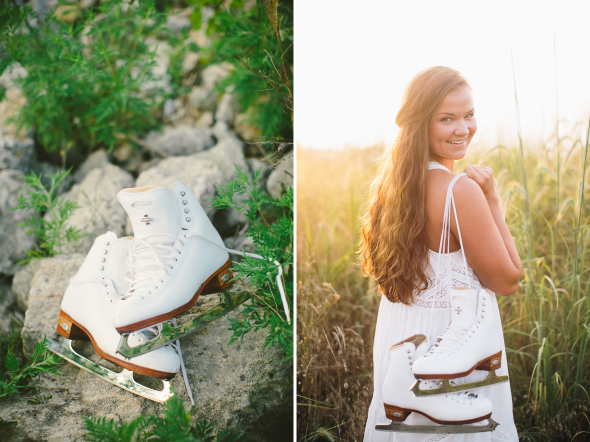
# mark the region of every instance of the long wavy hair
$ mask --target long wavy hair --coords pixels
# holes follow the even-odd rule
[[[424,70],[411,79],[403,95],[401,106],[395,121],[400,130],[392,148],[384,153],[378,175],[371,185],[367,212],[363,219],[360,253],[361,266],[365,277],[374,275],[381,292],[392,302],[400,302],[410,305],[413,301],[414,294],[428,286],[428,280],[425,270],[428,250],[425,243],[423,233],[426,222],[426,211],[425,202],[428,162],[437,159],[429,147],[429,129],[434,119],[436,111],[447,94],[463,85],[470,86],[460,73],[448,67],[436,66]]]

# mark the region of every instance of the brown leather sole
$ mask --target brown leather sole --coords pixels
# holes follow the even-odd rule
[[[413,374],[418,379],[424,380],[435,379],[453,379],[463,377],[468,375],[476,369],[486,371],[490,371],[495,370],[501,367],[501,359],[502,351],[501,351],[479,362],[473,367],[466,371],[461,373],[447,374],[428,374],[424,375],[420,374]]]
[[[206,280],[200,287],[189,302],[167,313],[128,325],[116,328],[119,333],[128,333],[132,332],[167,321],[190,309],[194,305],[201,294],[205,295],[220,292],[229,288],[233,283],[233,274],[231,270],[231,262],[229,259],[225,264]]]
[[[418,413],[426,417],[434,422],[439,424],[454,425],[460,425],[474,423],[491,417],[491,412],[487,415],[472,419],[468,420],[460,421],[445,421],[434,418],[423,412],[417,410],[409,409],[402,408],[384,403],[384,406],[387,418],[394,421],[401,422],[405,421],[405,420],[411,412]]]
[[[72,319],[68,314],[60,310],[57,328],[57,332],[62,336],[68,339],[77,340],[91,341],[96,351],[102,358],[122,367],[137,373],[153,377],[164,379],[171,379],[177,374],[159,371],[136,365],[124,360],[116,358],[102,351],[86,328]]]

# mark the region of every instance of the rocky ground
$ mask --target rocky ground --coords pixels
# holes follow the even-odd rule
[[[227,184],[235,175],[235,165],[249,172],[264,168],[262,188],[272,196],[278,195],[284,186],[293,185],[293,160],[290,154],[276,164],[265,163],[259,158],[247,157],[246,144],[257,135],[256,130],[244,123],[245,118],[230,91],[218,92],[215,87],[228,71],[227,65],[210,65],[201,69],[199,54],[188,52],[183,67],[186,75],[198,78],[188,95],[162,103],[164,131],[148,133],[141,141],[142,149],[123,144],[110,153],[100,150],[92,153],[74,171],[60,190],[63,196],[76,202],[79,207],[68,221],[71,226],[84,229],[85,237],[66,247],[65,253],[53,258],[45,258],[24,266],[16,265],[36,243],[20,225],[30,214],[16,209],[18,196],[27,190],[23,176],[30,170],[47,175],[59,169],[57,165],[39,161],[33,133],[16,133],[15,126],[5,121],[26,103],[14,79],[27,73],[18,66],[11,66],[0,78],[0,85],[7,88],[6,99],[0,103],[0,265],[0,326],[3,333],[21,326],[25,351],[30,354],[35,343],[44,336],[56,338],[55,327],[62,295],[97,236],[109,230],[119,235],[132,234],[131,224],[115,196],[121,189],[149,184],[166,185],[179,181],[191,186],[229,247],[251,249],[251,241],[243,237],[245,220],[237,211],[218,211],[209,207],[218,185]],[[292,362],[282,362],[283,355],[277,347],[263,348],[266,335],[263,331],[247,334],[243,341],[227,346],[231,334],[226,317],[181,340],[188,378],[198,407],[192,419],[207,419],[215,428],[246,432],[255,441],[288,440],[292,437]],[[125,420],[147,413],[161,413],[162,406],[126,392],[66,362],[58,367],[63,377],[45,374],[40,377],[40,393],[52,398],[37,404],[31,403],[32,391],[0,400],[0,420],[17,423],[15,427],[0,426],[0,440],[29,441],[79,441],[84,437],[82,417],[98,416]],[[184,319],[217,303],[217,295],[203,296]],[[190,402],[180,373],[171,383],[188,407]],[[169,20],[169,28],[181,30],[188,24],[185,11]],[[79,349],[94,360],[110,368],[115,366],[99,358],[88,343]],[[158,68],[165,70],[167,65],[165,45],[161,45]],[[203,45],[204,34],[191,33],[189,38]],[[240,315],[240,308],[227,316],[234,319]],[[36,1],[37,8],[47,6],[46,2]]]

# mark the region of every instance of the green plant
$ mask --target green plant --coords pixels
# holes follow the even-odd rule
[[[266,327],[269,333],[266,339],[265,348],[276,343],[285,351],[285,359],[291,359],[293,355],[293,325],[288,323],[283,311],[282,302],[276,279],[278,269],[274,261],[280,262],[284,272],[282,278],[289,307],[292,312],[293,297],[293,190],[290,186],[279,198],[270,198],[257,184],[261,176],[261,171],[255,171],[250,179],[247,173],[237,169],[237,179],[225,186],[218,188],[218,195],[213,201],[213,207],[222,209],[231,208],[239,211],[246,219],[249,225],[245,236],[252,238],[257,254],[269,259],[262,260],[245,257],[234,266],[237,278],[245,278],[249,282],[252,298],[243,312],[244,316],[242,320],[230,320],[233,335],[229,344],[234,342],[252,330],[257,331]],[[248,199],[238,204],[235,195],[247,195]]]
[[[206,55],[212,62],[235,61],[234,68],[227,77],[218,84],[218,89],[223,92],[229,85],[233,86],[232,92],[237,98],[239,105],[245,113],[247,122],[258,129],[262,138],[262,143],[268,153],[279,148],[279,154],[292,147],[292,143],[283,143],[282,139],[292,140],[293,88],[291,78],[293,70],[293,1],[257,0],[255,8],[245,9],[243,0],[234,0],[228,3],[217,0],[191,0],[196,7],[192,18],[193,26],[199,29],[202,20],[201,7],[212,7],[215,12],[213,17],[207,22],[207,33],[216,37]]]
[[[99,417],[84,418],[85,427],[88,432],[85,437],[87,441],[106,442],[127,442],[131,441],[138,442],[146,441],[205,442],[244,442],[248,440],[245,436],[225,430],[215,434],[211,425],[206,421],[202,420],[198,421],[191,427],[190,422],[191,416],[195,408],[191,408],[187,413],[184,409],[184,402],[175,395],[167,401],[163,412],[164,416],[142,415],[128,422],[117,423],[113,420]]]
[[[20,390],[33,386],[37,383],[39,374],[45,372],[60,375],[55,366],[60,362],[61,358],[47,350],[46,345],[46,337],[42,341],[36,344],[32,361],[26,364],[21,369],[19,361],[9,345],[6,354],[6,358],[1,362],[7,371],[0,373],[0,399],[13,394],[17,394]],[[42,400],[48,397],[42,396],[40,400],[37,394],[37,403]]]
[[[15,120],[19,128],[34,128],[38,141],[47,152],[60,152],[64,170],[68,151],[80,153],[102,147],[113,148],[117,143],[135,139],[139,135],[160,126],[158,116],[161,110],[161,103],[167,98],[181,93],[185,90],[179,85],[178,62],[184,47],[173,53],[172,83],[168,87],[163,75],[154,73],[157,38],[166,38],[173,48],[181,41],[165,28],[166,16],[156,11],[152,1],[135,2],[130,5],[124,0],[101,2],[95,9],[85,10],[71,4],[64,4],[60,14],[57,9],[43,20],[37,20],[38,26],[32,26],[28,20],[36,17],[30,7],[9,5],[6,0],[2,0],[5,18],[0,35],[0,42],[8,57],[0,62],[0,73],[10,64],[17,62],[27,70],[28,76],[17,80],[27,100]]]
[[[79,240],[82,236],[82,230],[71,227],[66,227],[66,221],[77,207],[75,202],[58,196],[57,189],[70,172],[69,170],[54,173],[50,178],[50,186],[45,186],[42,182],[42,173],[38,176],[32,171],[24,177],[29,187],[27,194],[20,194],[17,207],[12,210],[32,210],[34,213],[20,225],[29,229],[25,233],[32,235],[40,241],[35,250],[27,251],[27,258],[18,264],[27,262],[34,258],[54,256],[61,253],[66,243]]]

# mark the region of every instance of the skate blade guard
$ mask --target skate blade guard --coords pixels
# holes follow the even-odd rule
[[[165,403],[168,399],[174,395],[171,389],[170,382],[166,380],[162,379],[163,385],[163,390],[155,390],[138,383],[133,377],[133,372],[126,369],[119,373],[114,372],[91,361],[77,353],[72,346],[72,340],[68,339],[60,338],[57,342],[47,338],[47,349],[53,352],[77,366],[87,371],[100,378],[134,394],[159,403]]]
[[[438,426],[422,425],[408,425],[401,422],[392,421],[390,424],[384,425],[376,425],[375,429],[378,431],[392,432],[409,433],[434,434],[451,434],[474,433],[493,431],[499,424],[490,417],[487,418],[488,423],[485,425],[442,425]]]
[[[225,291],[221,293],[221,300],[215,307],[177,327],[173,327],[167,322],[161,323],[161,330],[157,337],[141,345],[135,347],[131,347],[128,342],[128,334],[122,334],[117,352],[128,358],[132,358],[155,350],[163,346],[179,339],[184,336],[204,327],[215,320],[220,318],[233,310],[250,298],[250,293],[246,291],[235,293]]]

